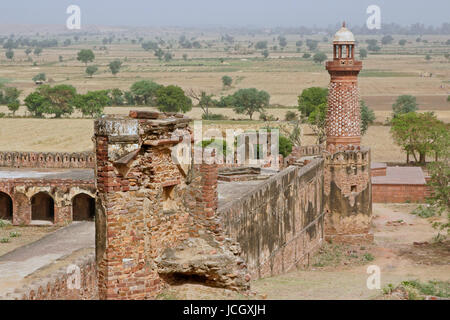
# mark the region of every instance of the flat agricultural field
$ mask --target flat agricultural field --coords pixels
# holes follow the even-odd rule
[[[239,89],[252,87],[267,91],[271,97],[271,108],[266,111],[276,119],[283,120],[287,111],[296,109],[298,97],[303,89],[314,86],[327,87],[329,76],[323,65],[302,56],[306,53],[311,53],[305,44],[307,38],[319,40],[318,50],[331,57],[331,37],[324,41],[323,36],[312,36],[286,35],[289,44],[283,49],[274,48],[279,42],[273,35],[235,35],[233,44],[223,42],[219,33],[202,32],[191,36],[202,45],[197,49],[183,49],[178,42],[179,34],[169,32],[144,35],[142,41],[165,37],[163,49],[172,53],[173,59],[169,61],[158,60],[152,51],[143,50],[136,34],[121,35],[116,37],[112,44],[102,44],[103,35],[87,36],[66,46],[61,45],[68,36],[58,35],[60,46],[54,48],[45,48],[40,56],[32,54],[28,57],[22,49],[15,49],[14,60],[6,60],[4,49],[0,49],[0,83],[22,89],[21,101],[37,87],[31,79],[39,73],[45,73],[50,84],[71,84],[81,93],[93,90],[118,88],[126,91],[137,80],[150,79],[164,85],[174,84],[186,89],[201,90],[218,97],[230,94]],[[450,103],[446,100],[450,92],[450,60],[443,55],[449,51],[449,46],[444,43],[449,36],[422,36],[428,41],[418,43],[413,36],[394,36],[393,45],[383,45],[381,51],[364,59],[359,81],[361,98],[375,111],[377,124],[382,124],[390,114],[393,102],[399,95],[408,94],[416,96],[421,111],[435,111],[439,119],[450,123]],[[66,119],[0,118],[0,150],[35,151],[79,151],[92,150],[93,119],[84,119],[77,113]],[[364,144],[372,147],[372,160],[377,161],[403,161],[405,157],[399,148],[395,146],[389,133],[389,127],[378,125],[370,128],[363,140]],[[230,108],[212,108],[211,112],[226,115],[231,120],[212,124],[221,128],[248,128],[264,125],[260,122],[241,121],[249,117],[235,114]],[[88,65],[97,65],[99,70],[91,79],[85,75],[86,65],[76,59],[80,49],[93,49],[96,60]],[[107,65],[115,59],[119,59],[124,63],[120,73],[113,77]],[[261,50],[254,50],[254,44],[258,41],[267,41],[270,54],[267,59],[262,58]],[[107,107],[105,113],[127,114],[132,107]],[[231,76],[234,82],[230,88],[224,88],[221,79],[225,74]],[[303,143],[308,144],[316,142],[305,125]],[[357,36],[360,48],[368,46],[364,41],[369,38],[377,38],[380,42],[381,36]],[[187,113],[193,119],[200,119],[202,112],[198,107]],[[23,105],[16,115],[27,116],[27,110]],[[0,113],[10,114],[6,106],[0,106]],[[399,39],[407,39],[405,47],[397,44]],[[296,40],[303,40],[303,45],[297,49]],[[431,59],[424,59],[428,53]],[[253,118],[258,121],[258,113]]]

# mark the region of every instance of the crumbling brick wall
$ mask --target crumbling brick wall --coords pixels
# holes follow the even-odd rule
[[[309,258],[321,245],[323,238],[324,213],[323,208],[323,159],[316,159],[303,167],[291,166],[257,186],[242,197],[220,208],[218,214],[223,220],[225,231],[228,236],[237,240],[242,248],[242,255],[246,261],[253,278],[258,278],[272,276],[293,270],[297,266],[309,263]]]
[[[51,152],[0,152],[0,167],[25,168],[95,168],[95,154],[91,152],[69,153]]]
[[[204,163],[195,166],[175,163],[171,156],[172,151],[180,142],[179,135],[190,136],[189,120],[182,115],[131,111],[129,117],[105,117],[95,121],[97,203],[96,208],[96,258],[98,271],[99,295],[100,299],[153,299],[167,283],[188,278],[198,280],[208,284],[241,290],[248,286],[244,278],[246,273],[237,247],[223,236],[215,214],[215,184],[217,180],[217,165]]]
[[[373,236],[370,232],[372,213],[372,197],[370,165],[370,149],[363,147],[357,147],[355,148],[350,146],[339,150],[334,150],[330,149],[330,152],[325,153],[324,190],[326,216],[325,229],[326,239],[334,242],[347,243],[361,243],[373,241]]]

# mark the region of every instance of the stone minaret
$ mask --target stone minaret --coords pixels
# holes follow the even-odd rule
[[[346,146],[350,145],[359,146],[361,141],[360,124],[361,120],[359,102],[359,94],[357,82],[357,77],[362,68],[362,62],[354,60],[355,46],[355,40],[353,34],[345,26],[345,21],[342,27],[335,35],[333,42],[333,60],[326,63],[326,68],[331,76],[331,80],[329,86],[328,109],[326,130],[327,138],[327,147],[331,146],[338,147],[339,145]]]

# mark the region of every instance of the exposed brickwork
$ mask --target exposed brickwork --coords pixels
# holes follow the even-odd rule
[[[0,167],[29,168],[95,168],[95,156],[93,152],[69,153],[22,152],[0,152]]]
[[[429,190],[427,185],[404,185],[382,184],[372,184],[372,201],[375,203],[404,203],[409,202],[424,203],[426,198],[429,194]]]
[[[292,166],[282,171],[259,185],[244,196],[220,208],[218,213],[223,219],[226,232],[229,237],[237,239],[242,248],[242,254],[246,261],[253,278],[267,277],[293,270],[297,266],[309,263],[309,258],[320,246],[323,239],[323,160],[317,159],[302,168]]]
[[[205,163],[191,167],[187,164],[175,164],[171,156],[172,150],[181,140],[173,134],[190,136],[188,125],[189,120],[181,115],[131,112],[129,117],[115,117],[98,119],[95,124],[97,193],[96,218],[96,251],[98,271],[99,295],[100,299],[153,299],[168,281],[177,276],[198,276],[216,285],[236,289],[243,289],[247,286],[244,280],[245,268],[240,268],[239,251],[224,237],[215,212],[217,205],[217,165]]]
[[[372,215],[372,198],[370,164],[370,150],[366,148],[343,151],[325,154],[324,192],[326,216],[325,229],[326,239],[336,242],[358,243],[363,242],[369,242],[373,240],[373,236],[370,232],[370,228]]]

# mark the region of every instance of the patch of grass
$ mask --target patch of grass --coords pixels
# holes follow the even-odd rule
[[[15,231],[11,232],[10,233],[10,238],[16,238],[21,236],[21,234],[19,232]]]
[[[164,291],[162,292],[156,296],[156,300],[179,300],[178,296],[175,293],[171,291]]]
[[[0,221],[0,228],[2,228],[6,226],[7,224],[5,221],[1,220]]]
[[[366,252],[366,248],[364,247],[355,248],[351,246],[327,243],[322,246],[323,247],[319,250],[318,254],[313,257],[312,266],[315,267],[332,267],[344,264],[344,265],[357,264],[364,264],[370,261],[374,261],[374,256],[370,253]]]
[[[424,298],[420,296],[435,296],[445,298],[450,298],[450,281],[436,281],[432,280],[427,282],[421,282],[417,280],[412,280],[410,281],[405,281],[401,282],[401,286],[405,288],[408,293],[408,299],[413,300],[420,299]]]
[[[411,214],[413,214],[423,218],[428,218],[436,215],[436,212],[434,208],[430,206],[427,206],[419,205],[416,209],[411,212]]]
[[[0,239],[0,243],[9,243],[10,241],[10,239],[5,237]]]
[[[387,295],[392,293],[393,292],[395,288],[393,284],[389,283],[389,284],[382,288],[383,294]]]
[[[360,74],[361,77],[413,77],[417,76],[416,74],[404,72],[383,71],[380,70],[363,70]]]
[[[370,253],[366,253],[363,255],[363,259],[366,261],[372,261],[374,260],[374,256]]]

